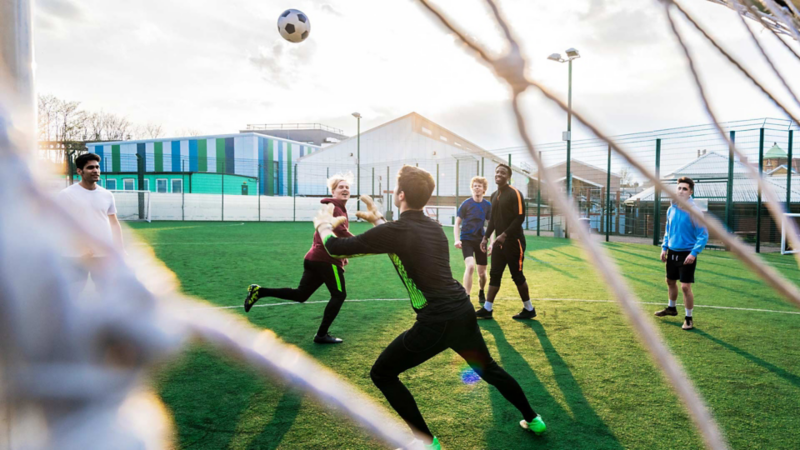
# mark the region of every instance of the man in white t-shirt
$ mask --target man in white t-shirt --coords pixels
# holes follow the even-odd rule
[[[123,247],[121,226],[116,215],[117,212],[113,194],[96,184],[100,178],[100,156],[93,153],[86,153],[78,157],[75,162],[80,181],[62,190],[57,197],[59,204],[67,208],[86,233],[94,238],[90,241],[74,241],[65,256],[72,259],[77,271],[74,280],[76,293],[83,289],[90,272],[96,285],[102,278],[102,271],[106,263],[106,252],[101,244],[115,247],[121,251]]]

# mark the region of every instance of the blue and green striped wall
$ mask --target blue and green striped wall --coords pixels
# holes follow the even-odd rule
[[[251,133],[229,135],[207,136],[194,138],[162,139],[87,144],[88,150],[101,156],[101,170],[108,174],[137,172],[138,160],[144,160],[145,173],[191,172],[196,173],[222,173],[260,179],[260,194],[293,196],[293,162],[299,158],[319,150],[318,146]]]

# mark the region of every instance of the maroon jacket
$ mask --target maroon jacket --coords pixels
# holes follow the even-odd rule
[[[330,256],[324,246],[318,233],[315,230],[312,246],[305,256],[305,259],[312,261],[326,262],[343,268],[347,263],[347,259],[337,259]],[[330,198],[325,198],[320,201],[321,204],[333,203],[335,209],[333,215],[335,217],[343,216],[347,218],[346,202]],[[346,220],[333,230],[335,236],[341,238],[354,236],[349,231],[349,220]]]

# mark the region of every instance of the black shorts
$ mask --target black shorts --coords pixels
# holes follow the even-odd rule
[[[504,245],[500,245],[496,240],[493,247],[491,256],[492,260],[489,285],[496,287],[500,286],[503,273],[507,266],[513,280],[516,285],[524,283],[526,279],[523,273],[524,254],[526,247],[526,242],[524,235],[518,238],[506,238]]]
[[[486,252],[482,252],[480,248],[480,241],[466,240],[462,240],[462,254],[464,259],[470,257],[474,257],[477,265],[486,266],[488,261]]]
[[[691,251],[676,251],[668,250],[666,266],[666,278],[670,280],[678,280],[682,283],[694,283],[694,276],[696,268],[697,259],[691,264],[684,264],[686,257],[690,255]]]

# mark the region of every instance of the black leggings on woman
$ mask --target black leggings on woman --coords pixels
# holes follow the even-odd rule
[[[324,283],[331,294],[331,298],[325,309],[322,322],[317,333],[320,337],[326,335],[330,326],[338,314],[346,298],[346,291],[344,271],[341,267],[328,263],[304,259],[304,272],[297,289],[281,288],[275,289],[262,287],[258,291],[258,297],[272,297],[295,301],[300,303],[304,302]]]
[[[449,321],[430,323],[415,322],[412,328],[402,333],[382,352],[373,366],[370,375],[376,386],[380,389],[391,405],[412,429],[432,437],[412,395],[399,379],[399,374],[422,363],[449,348],[457,352],[484,381],[497,388],[502,395],[507,400],[521,412],[524,420],[531,422],[536,416],[518,382],[493,360],[483,338],[474,313],[470,310],[468,314]]]

